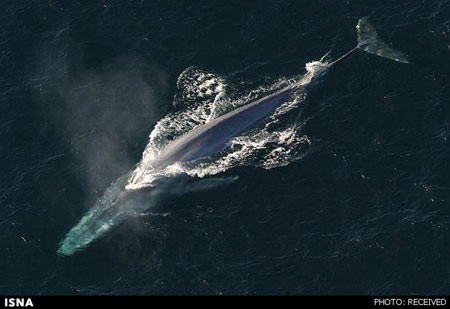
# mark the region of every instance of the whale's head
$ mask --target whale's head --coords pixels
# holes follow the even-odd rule
[[[143,199],[139,198],[142,193],[135,191],[131,191],[124,189],[125,185],[126,175],[120,178],[110,185],[103,196],[97,200],[95,204],[86,215],[84,215],[81,219],[66,235],[59,245],[58,254],[67,256],[75,253],[83,249],[106,233],[114,226],[118,225],[131,216],[138,214],[145,207]]]

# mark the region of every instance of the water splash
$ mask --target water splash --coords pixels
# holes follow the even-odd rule
[[[286,165],[301,158],[311,143],[310,139],[301,131],[303,123],[286,119],[285,115],[300,108],[306,97],[306,86],[311,82],[313,78],[325,72],[328,67],[326,62],[320,61],[316,61],[305,64],[306,74],[297,76],[291,79],[280,79],[269,85],[259,87],[236,99],[227,96],[227,81],[222,77],[191,67],[182,72],[178,79],[177,85],[180,92],[175,96],[174,106],[181,108],[177,112],[167,115],[158,122],[150,135],[149,142],[144,151],[141,161],[131,173],[126,189],[131,190],[153,186],[155,182],[162,177],[168,177],[183,173],[193,176],[200,177],[217,174],[237,166],[250,165],[269,169]],[[249,102],[295,83],[298,87],[293,96],[278,108],[268,119],[263,127],[249,131],[242,135],[234,138],[226,150],[215,156],[192,162],[182,164],[176,163],[162,170],[153,169],[152,162],[163,148],[171,141],[195,128],[208,122],[232,110]]]

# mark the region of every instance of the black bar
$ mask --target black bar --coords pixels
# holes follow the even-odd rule
[[[63,308],[71,306],[80,308],[87,307],[91,308],[99,307],[103,308],[107,307],[132,308],[155,308],[160,305],[165,307],[173,305],[180,305],[185,306],[191,303],[196,304],[201,303],[219,305],[236,304],[245,306],[246,304],[253,305],[259,302],[270,307],[274,306],[277,309],[284,305],[295,305],[295,307],[314,308],[319,307],[330,308],[334,308],[342,306],[346,308],[418,308],[422,307],[431,308],[450,308],[449,296],[289,296],[285,297],[275,296],[202,296],[85,296],[0,296],[0,308]]]

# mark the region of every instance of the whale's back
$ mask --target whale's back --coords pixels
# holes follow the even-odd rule
[[[245,105],[215,119],[208,123],[197,127],[175,140],[169,143],[160,153],[152,163],[154,169],[162,169],[176,162],[186,162],[195,160],[215,154],[223,150],[231,139],[247,130],[264,119],[274,111],[282,103],[284,98],[291,92],[292,88],[289,86],[277,92],[249,104]]]

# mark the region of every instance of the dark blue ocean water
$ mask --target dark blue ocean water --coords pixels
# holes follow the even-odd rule
[[[449,0],[399,1],[268,1],[53,1],[4,1],[0,7],[0,294],[391,294],[402,293],[449,294],[450,290],[450,6]],[[356,45],[355,24],[361,16],[369,16],[382,38],[410,56],[411,64],[405,65],[358,52],[330,72],[318,89],[309,94],[302,117],[309,120],[302,130],[311,139],[313,152],[288,166],[267,170],[251,166],[229,169],[224,176],[239,175],[239,180],[229,186],[192,194],[162,202],[170,216],[151,216],[130,220],[84,251],[68,258],[56,255],[59,241],[115,178],[128,171],[140,159],[154,125],[166,112],[171,112],[177,77],[186,67],[193,66],[224,75],[243,70],[240,79],[257,84],[267,79],[288,78],[303,72],[305,62],[317,60],[329,50],[334,58]]]

